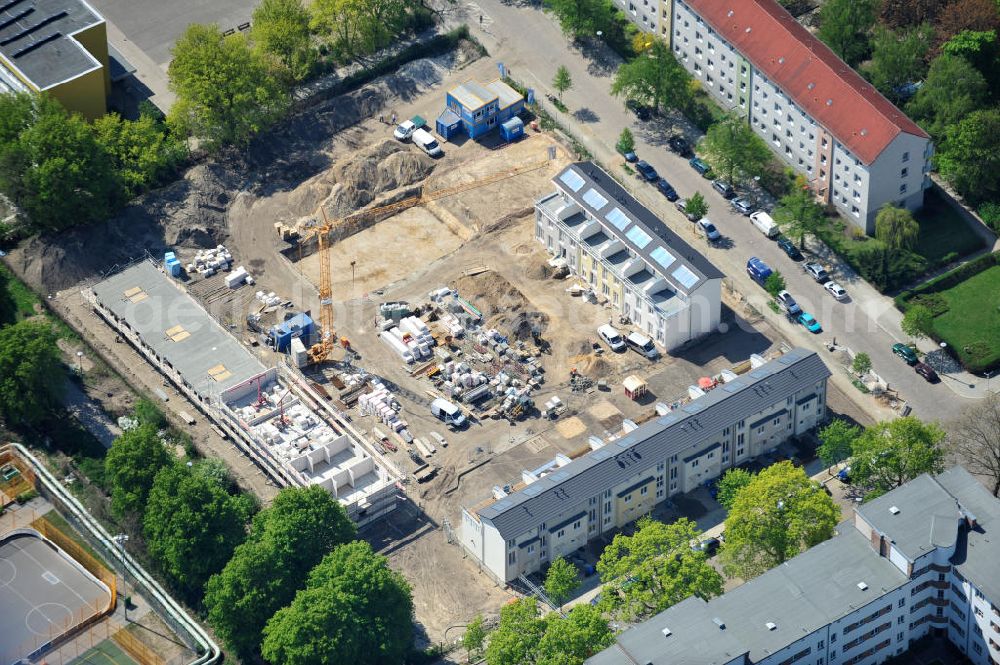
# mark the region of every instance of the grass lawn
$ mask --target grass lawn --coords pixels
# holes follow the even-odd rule
[[[11,323],[22,320],[35,314],[34,306],[39,302],[38,296],[12,274],[4,265],[0,264],[0,324]]]
[[[949,254],[956,254],[957,258],[978,250],[983,246],[981,239],[969,226],[967,222],[932,188],[925,192],[924,207],[914,215],[921,228],[915,251],[933,263]]]
[[[934,318],[934,331],[940,339],[951,345],[967,368],[974,371],[982,370],[1000,362],[1000,266],[994,266],[939,294],[948,303],[948,311]]]

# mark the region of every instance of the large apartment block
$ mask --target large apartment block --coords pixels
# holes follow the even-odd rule
[[[912,641],[930,633],[948,637],[975,665],[1000,664],[1000,539],[992,529],[1000,529],[1000,502],[960,466],[937,476],[924,475],[854,510],[852,519],[839,525],[837,535],[736,589],[707,602],[693,596],[618,636],[617,644],[587,660],[586,665],[673,665],[692,662],[702,665],[872,665],[907,651]]]
[[[522,472],[522,482],[507,490],[494,487],[494,497],[482,505],[464,509],[461,538],[464,547],[490,576],[502,584],[539,570],[549,561],[574,551],[592,539],[605,535],[650,512],[655,505],[676,494],[689,492],[731,468],[773,450],[784,440],[812,429],[825,417],[826,385],[830,372],[816,353],[802,349],[794,349],[725,382],[666,415],[643,424],[617,439],[604,442],[591,437],[592,450],[573,460],[562,454],[539,469]]]
[[[924,190],[930,186],[929,174],[933,147],[927,134],[799,23],[775,0],[670,0],[663,3],[655,32],[668,39],[676,57],[723,107],[745,118],[752,128],[788,165],[807,178],[816,193],[855,225],[872,235],[876,213],[888,203],[914,210],[922,206]],[[630,16],[644,29],[649,24],[630,12]]]
[[[591,288],[659,344],[669,350],[716,330],[720,322],[722,273],[630,195],[608,174],[590,161],[569,165],[552,180],[557,190],[536,201],[536,238],[554,256],[564,259],[570,271],[590,284]]]

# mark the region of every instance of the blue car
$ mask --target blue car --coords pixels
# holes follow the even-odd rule
[[[641,160],[636,163],[636,169],[644,180],[651,182],[658,181],[659,177],[654,167],[653,167],[644,160]]]
[[[747,273],[756,283],[763,285],[772,272],[769,266],[762,260],[756,257],[751,257],[747,263]]]
[[[809,331],[815,334],[822,332],[822,328],[818,321],[810,314],[806,312],[802,312],[798,317],[798,322],[805,326]]]
[[[673,202],[679,198],[675,190],[667,180],[663,178],[659,178],[656,183],[656,185],[660,192],[666,197],[668,201]]]

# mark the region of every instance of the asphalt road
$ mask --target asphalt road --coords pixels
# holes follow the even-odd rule
[[[743,294],[793,342],[829,356],[825,343],[835,337],[837,344],[870,354],[875,371],[910,404],[915,414],[927,419],[946,419],[970,403],[968,384],[947,376],[937,385],[928,384],[890,352],[893,342],[908,340],[898,327],[901,316],[892,303],[864,281],[828,260],[824,262],[829,272],[849,292],[850,300],[839,303],[782,252],[775,242],[764,237],[745,217],[734,212],[723,198],[681,158],[671,153],[665,143],[671,127],[663,119],[640,123],[609,90],[619,60],[612,52],[571,46],[551,18],[533,6],[509,4],[496,0],[482,0],[456,10],[452,20],[469,22],[494,59],[504,62],[513,77],[532,88],[543,102],[557,68],[564,64],[570,71],[574,86],[562,96],[568,115],[549,108],[619,180],[675,230],[706,254],[731,279],[735,289]],[[624,126],[631,127],[636,139],[636,152],[674,185],[682,198],[700,190],[711,207],[708,215],[727,240],[712,248],[693,232],[693,226],[653,187],[619,169],[623,159],[612,148]],[[784,274],[789,292],[822,324],[824,331],[816,336],[767,309],[768,295],[746,275],[745,266],[750,256],[756,256]],[[873,399],[861,397],[876,418],[885,418],[886,410],[877,408]],[[855,390],[831,364],[839,383],[848,391]],[[689,140],[698,136],[688,133]]]

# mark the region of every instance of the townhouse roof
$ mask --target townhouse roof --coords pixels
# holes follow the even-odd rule
[[[103,18],[83,0],[0,0],[0,55],[7,66],[18,72],[40,90],[44,90],[103,66],[72,36],[77,32],[104,22]]]
[[[505,540],[515,538],[542,523],[557,520],[599,491],[617,486],[649,466],[649,461],[693,452],[705,443],[706,438],[797,393],[830,376],[830,371],[816,353],[802,348],[795,348],[781,356],[708,392],[671,413],[645,423],[627,435],[586,454],[523,488],[477,511],[480,519],[491,523]]]
[[[901,132],[927,139],[929,135],[889,101],[827,46],[800,24],[774,0],[685,0],[695,12],[818,123],[824,127],[857,158],[869,166]]]
[[[887,559],[878,555],[869,542],[849,521],[839,525],[837,535],[745,584],[709,601],[691,597],[620,635],[615,645],[586,661],[586,665],[633,665],[637,663],[656,665],[724,665],[735,660],[742,663],[744,653],[749,656],[749,662],[759,662],[832,623],[868,605],[875,611],[880,597],[906,584],[907,576]]]
[[[200,394],[217,394],[266,371],[263,365],[172,279],[168,277],[151,261],[143,260],[91,287],[99,302],[138,334],[155,353],[179,372],[187,383]]]
[[[667,281],[674,290],[689,294],[701,287],[706,280],[721,279],[724,275],[718,268],[669,228],[651,211],[640,203],[606,172],[592,162],[577,162],[568,166],[553,178],[553,182],[562,193],[601,223],[603,229],[626,245],[635,254],[641,257]]]

